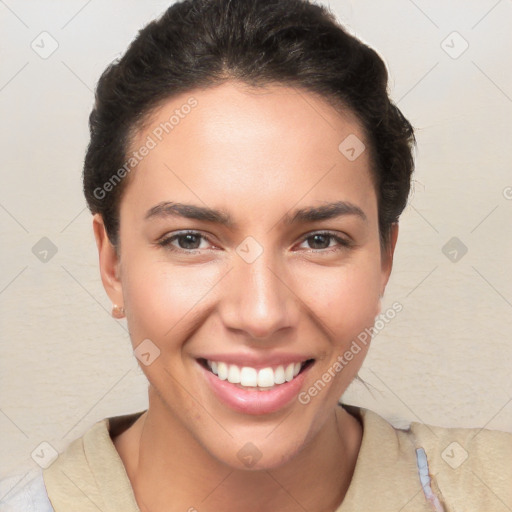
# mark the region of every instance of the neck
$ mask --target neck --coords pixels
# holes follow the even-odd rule
[[[181,511],[200,512],[216,511],[233,512],[241,509],[253,512],[276,510],[289,512],[298,511],[333,512],[343,500],[351,479],[362,438],[362,428],[358,420],[345,411],[341,406],[336,407],[315,438],[294,457],[281,466],[272,469],[250,470],[235,469],[212,457],[166,409],[162,403],[150,394],[150,405],[148,411],[137,420],[132,427],[115,439],[114,443],[123,461],[141,512]]]

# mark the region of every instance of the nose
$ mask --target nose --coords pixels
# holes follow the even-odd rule
[[[224,325],[229,329],[244,332],[246,336],[254,339],[263,340],[271,338],[279,331],[296,325],[299,315],[299,299],[295,294],[291,280],[284,268],[264,253],[250,264],[239,258],[229,276],[229,280],[226,284],[226,291],[221,302],[220,312]]]

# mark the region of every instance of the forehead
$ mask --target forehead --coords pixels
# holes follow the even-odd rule
[[[170,99],[155,109],[133,141],[131,151],[138,151],[144,146],[150,147],[134,169],[125,194],[130,200],[150,206],[165,200],[182,199],[182,195],[209,204],[221,201],[255,206],[288,200],[296,202],[307,196],[310,204],[323,200],[339,200],[344,195],[364,203],[371,209],[374,192],[370,171],[370,159],[364,133],[358,121],[350,111],[338,111],[318,96],[300,89],[279,85],[254,88],[234,82],[201,90],[197,89]]]

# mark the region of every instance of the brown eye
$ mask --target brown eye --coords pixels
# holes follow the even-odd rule
[[[203,240],[207,243],[209,243],[208,239],[204,236],[197,232],[181,232],[183,233],[178,233],[171,236],[167,236],[157,242],[160,246],[168,248],[171,250],[184,251],[192,251],[206,248],[200,246]]]
[[[183,249],[195,249],[199,248],[200,242],[202,237],[192,234],[186,234],[184,235],[180,235],[175,238],[178,242],[179,247]]]
[[[329,247],[331,239],[334,238],[330,235],[322,234],[316,234],[307,238],[310,248],[315,249],[323,249]]]
[[[329,251],[338,250],[341,248],[350,246],[350,242],[347,240],[339,236],[332,233],[325,232],[321,232],[312,234],[304,238],[301,245],[307,243],[308,245],[305,249],[310,249],[316,251],[323,251],[328,252],[326,249],[329,249]],[[332,243],[334,240],[334,244]]]

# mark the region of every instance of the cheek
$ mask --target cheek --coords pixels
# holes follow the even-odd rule
[[[126,266],[124,270],[123,290],[129,326],[133,344],[137,345],[140,341],[146,338],[154,339],[157,344],[165,339],[178,339],[177,334],[189,327],[201,312],[208,296],[217,281],[218,270],[208,266],[200,267],[172,266],[163,262],[148,261]]]
[[[348,339],[355,337],[362,331],[372,325],[378,312],[380,289],[380,266],[369,257],[368,261],[359,260],[338,268],[318,268],[313,272],[309,271],[297,276],[297,282],[301,284],[299,294],[310,307],[315,315],[335,338],[337,343],[346,343]]]
[[[324,355],[318,368],[319,373],[312,378],[311,385],[301,397],[308,401],[319,394],[322,398],[314,398],[327,404],[338,401],[360,369],[366,356],[371,340],[370,330],[378,313],[380,284],[380,265],[370,257],[363,265],[361,260],[337,269],[331,268],[323,272],[316,271],[307,278],[303,276],[303,285],[302,296],[307,297],[311,312],[316,317],[317,323],[321,323],[323,332],[328,340],[323,346]],[[326,383],[329,392],[319,393],[318,379]]]

